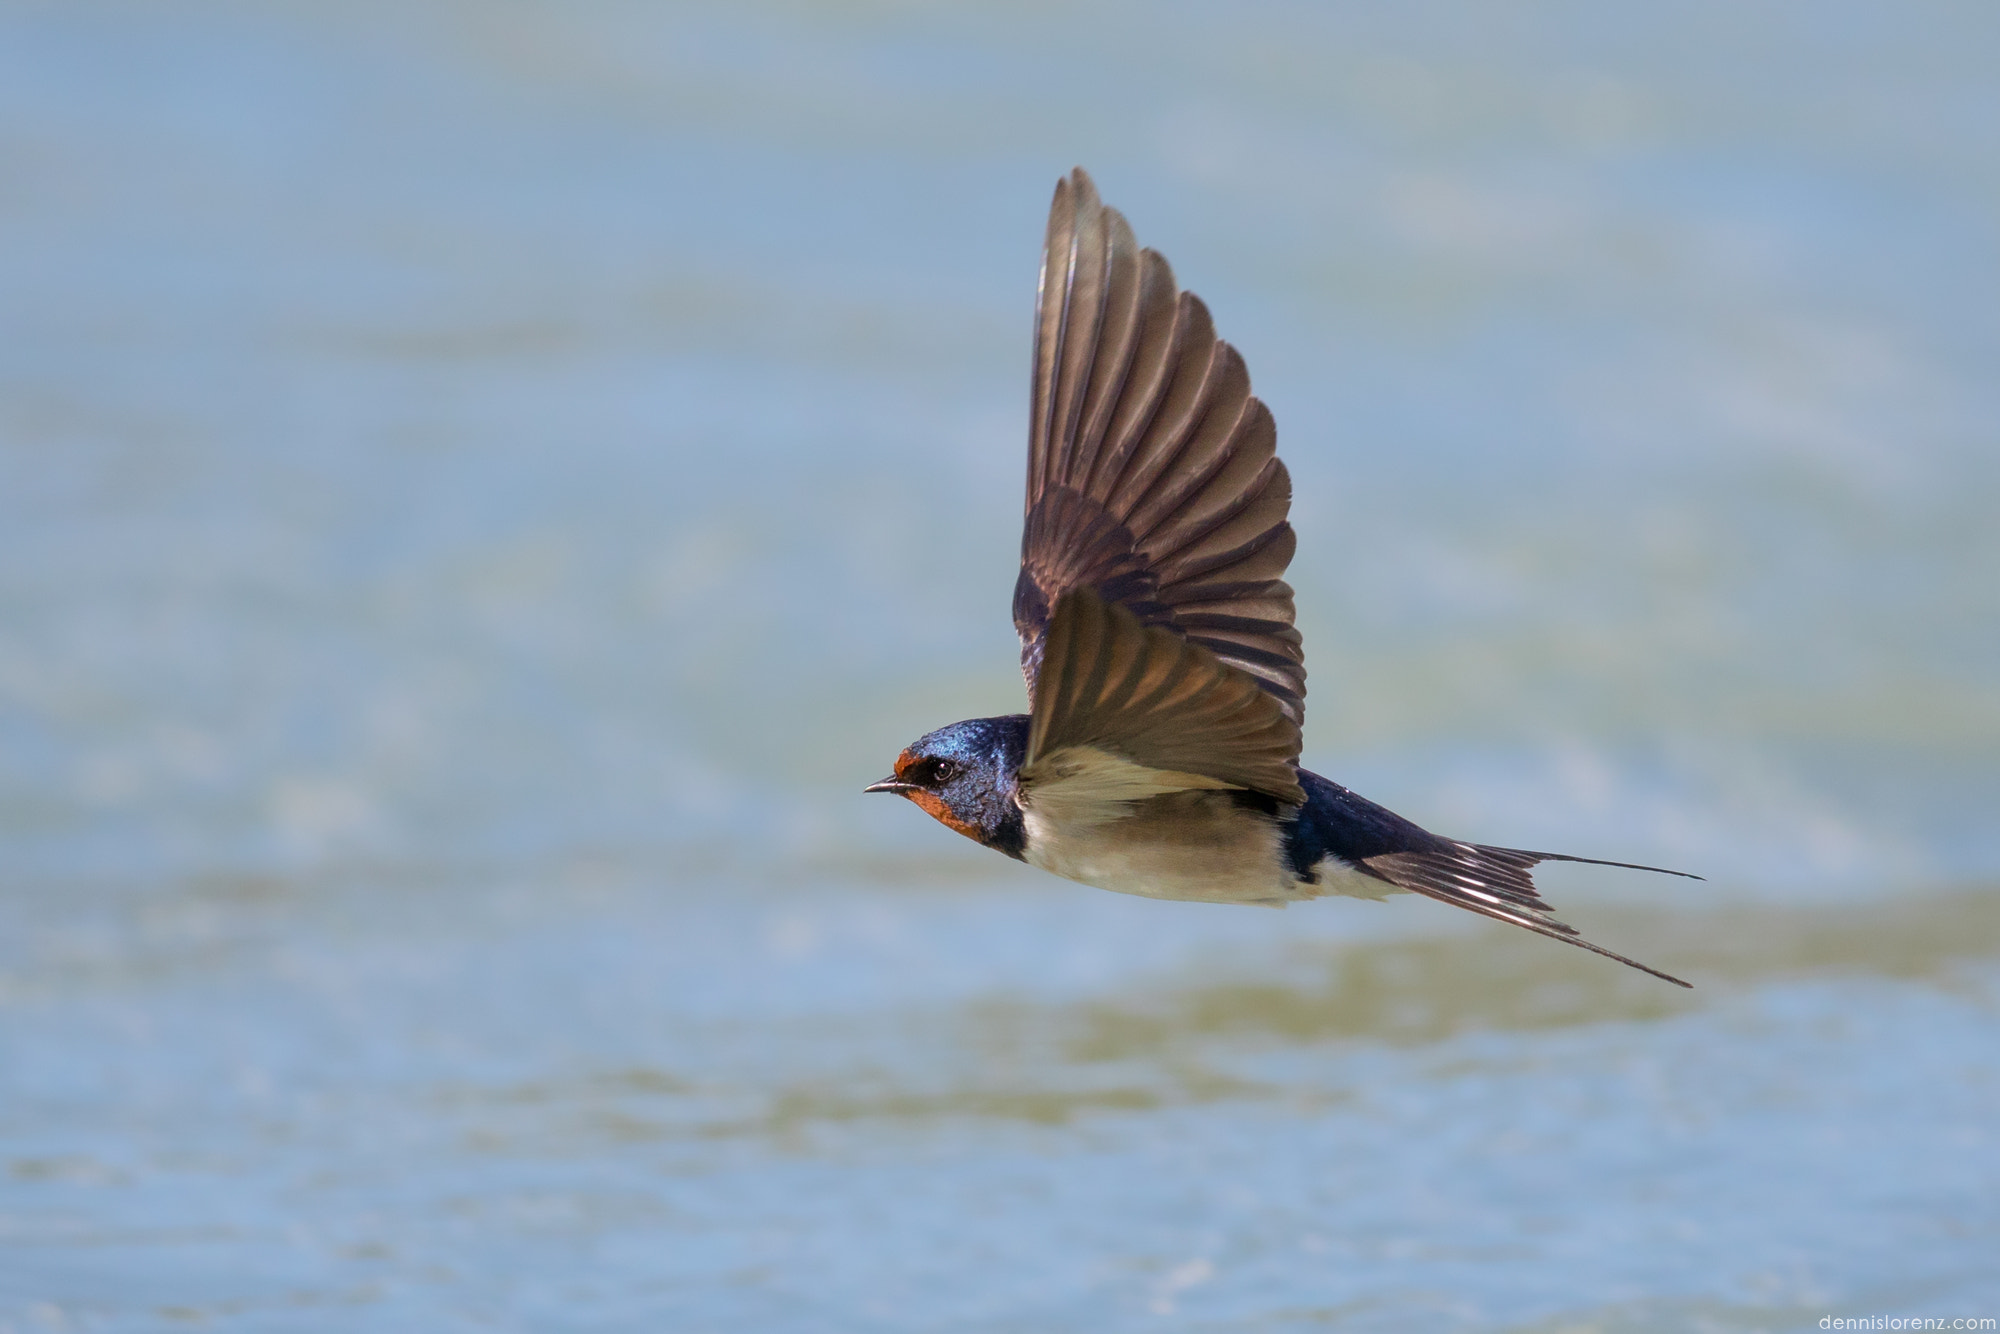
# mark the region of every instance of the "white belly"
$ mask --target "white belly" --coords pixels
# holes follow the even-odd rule
[[[1312,869],[1312,883],[1297,877],[1284,858],[1284,841],[1274,821],[1246,812],[1219,792],[1176,792],[1130,804],[1128,816],[1114,820],[1057,820],[1029,806],[1022,811],[1029,840],[1021,855],[1029,865],[1106,891],[1213,904],[1257,904],[1270,908],[1329,895],[1378,900],[1404,891],[1329,856]]]
[[[1223,792],[1186,790],[1131,803],[1125,817],[1099,821],[1053,818],[1049,812],[1024,807],[1026,861],[1053,874],[1112,891],[1162,899],[1283,906],[1288,901],[1325,892],[1318,886],[1300,883],[1283,860],[1281,836],[1275,822],[1238,807]]]

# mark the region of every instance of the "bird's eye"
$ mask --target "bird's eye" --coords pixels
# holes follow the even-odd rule
[[[957,765],[951,760],[939,760],[935,765],[932,772],[932,782],[941,784],[949,782],[957,774]]]

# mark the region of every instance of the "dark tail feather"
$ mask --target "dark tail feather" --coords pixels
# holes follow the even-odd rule
[[[1556,861],[1614,867],[1624,869],[1634,869],[1706,882],[1704,877],[1696,874],[1641,864],[1627,863],[1559,854],[1529,852],[1517,854],[1534,858],[1536,862]],[[1473,845],[1483,852],[1516,852],[1517,850],[1491,848],[1483,845]]]
[[[1590,951],[1679,986],[1690,989],[1692,984],[1582,939],[1576,929],[1554,918],[1552,908],[1538,893],[1531,877],[1532,868],[1545,861],[1561,861],[1647,871],[1696,879],[1703,877],[1659,867],[1440,840],[1437,848],[1386,853],[1362,859],[1361,869],[1391,884]]]

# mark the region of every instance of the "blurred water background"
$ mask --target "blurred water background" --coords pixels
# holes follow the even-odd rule
[[[2000,534],[2000,11],[1981,3],[1399,4],[131,4],[79,0],[0,7],[0,1330],[1809,1330],[1825,1315],[2000,1316]],[[922,730],[1022,705],[1011,625],[1034,266],[1052,182],[1080,161],[1243,349],[1294,474],[1310,765],[1455,836],[1687,867],[1707,884],[1552,867],[1543,884],[1587,935],[1693,979],[1690,996],[1596,958],[1418,903],[1309,905],[1278,913],[1120,899],[1019,868],[860,788]]]

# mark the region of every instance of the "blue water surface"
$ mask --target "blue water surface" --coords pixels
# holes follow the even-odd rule
[[[24,3],[0,7],[0,1330],[1810,1330],[1828,1316],[2000,1317],[2000,824],[2000,158],[1999,15],[1985,5],[1201,5]],[[1203,299],[1250,364],[1294,477],[1309,765],[1454,836],[1698,870],[1703,884],[1551,866],[1542,883],[1588,936],[1694,980],[1693,994],[1427,903],[1318,903],[1279,913],[1128,900],[1043,878],[860,789],[919,732],[1023,705],[1011,625],[1033,285],[1048,191],[1077,162]]]

